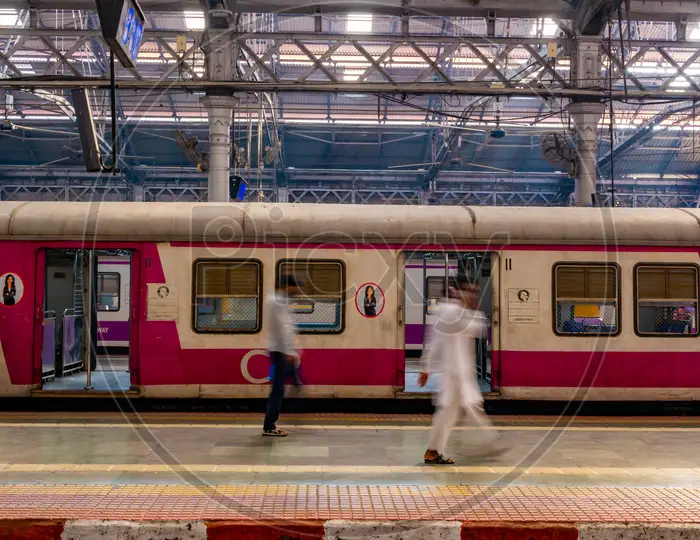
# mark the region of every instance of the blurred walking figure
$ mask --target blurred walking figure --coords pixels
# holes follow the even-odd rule
[[[286,381],[291,378],[298,390],[302,386],[297,371],[297,363],[300,357],[298,351],[296,335],[296,326],[291,316],[289,304],[291,299],[302,294],[300,281],[292,276],[284,276],[280,282],[275,293],[267,297],[264,315],[266,319],[265,326],[268,332],[268,348],[271,365],[271,377],[272,381],[271,390],[268,400],[262,435],[272,437],[285,437],[288,433],[277,428],[276,423],[280,415],[284,397]]]
[[[479,287],[463,277],[451,281],[448,293],[448,299],[439,307],[436,322],[432,329],[422,359],[422,371],[418,380],[419,386],[425,386],[431,372],[440,372],[441,376],[436,403],[438,410],[434,416],[428,448],[424,456],[425,463],[442,465],[453,464],[453,460],[443,456],[449,437],[463,410],[467,413],[467,419],[482,428],[489,428],[491,423],[483,410],[483,398],[476,374],[476,339],[486,335],[488,324],[483,312],[478,311]],[[489,433],[488,443],[493,444],[494,435]]]

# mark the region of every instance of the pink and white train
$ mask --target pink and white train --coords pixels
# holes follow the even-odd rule
[[[120,313],[121,337],[112,342],[98,329],[102,346],[128,345],[127,391],[140,397],[215,398],[266,397],[268,366],[265,350],[264,299],[281,275],[294,272],[307,280],[306,295],[290,306],[301,332],[302,370],[309,396],[329,398],[395,398],[414,392],[411,376],[436,304],[442,296],[445,272],[467,272],[482,283],[482,307],[492,321],[489,338],[479,345],[480,378],[490,398],[541,400],[693,400],[700,397],[700,337],[697,317],[700,250],[700,210],[377,206],[242,204],[0,202],[0,276],[3,293],[0,305],[0,396],[45,395],[47,370],[71,357],[81,373],[85,368],[76,339],[58,329],[72,327],[71,308],[47,309],[52,302],[68,306],[80,283],[56,290],[67,272],[55,266],[87,248],[98,256],[96,296],[99,324],[104,326],[112,313]]]

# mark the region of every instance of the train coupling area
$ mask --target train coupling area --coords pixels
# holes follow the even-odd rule
[[[700,539],[700,445],[700,418],[620,418],[494,417],[494,426],[486,431],[461,423],[453,433],[445,452],[455,463],[446,466],[425,465],[423,458],[431,431],[429,415],[289,414],[279,426],[290,434],[282,439],[261,437],[261,414],[146,413],[142,414],[84,413],[0,413],[0,538],[160,538],[333,539],[372,538],[385,540],[438,539],[508,540],[637,538]],[[497,452],[483,441],[496,435]]]

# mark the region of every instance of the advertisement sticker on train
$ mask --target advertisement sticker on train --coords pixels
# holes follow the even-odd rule
[[[535,324],[539,323],[539,289],[519,288],[512,288],[508,290],[508,317],[510,323],[519,324]]]
[[[367,318],[374,318],[380,316],[384,308],[384,294],[382,289],[375,283],[366,283],[358,288],[355,298],[356,308],[360,314]]]
[[[147,320],[154,321],[177,321],[179,309],[178,302],[178,289],[177,285],[157,283],[148,283]]]
[[[4,306],[10,307],[19,303],[22,298],[24,290],[23,282],[19,275],[15,273],[5,273],[0,278],[0,282],[3,286],[1,302]]]

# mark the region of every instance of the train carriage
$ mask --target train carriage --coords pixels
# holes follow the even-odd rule
[[[263,315],[264,300],[282,275],[293,273],[306,279],[306,291],[291,306],[304,352],[300,367],[311,397],[392,398],[415,392],[416,362],[447,274],[466,271],[482,283],[482,306],[492,323],[489,337],[479,344],[479,374],[488,397],[511,399],[674,400],[700,396],[697,307],[700,212],[691,210],[633,209],[417,207],[246,204],[122,203],[1,203],[0,208],[0,275],[4,286],[0,315],[0,395],[73,394],[90,385],[70,382],[90,371],[94,390],[127,391],[142,397],[264,397],[267,393],[266,330]],[[83,322],[98,330],[109,311],[120,312],[127,329],[123,341],[128,359],[123,375],[101,374],[100,360],[91,362],[85,353]],[[113,307],[118,289],[120,310],[78,311],[56,320],[52,280],[65,274],[51,265],[80,256],[70,288],[73,297],[88,298],[93,305]],[[125,261],[117,282],[106,263],[115,263]],[[43,376],[52,364],[56,369],[55,382]],[[79,372],[61,370],[66,365],[80,365]],[[94,266],[84,263],[85,254],[92,254]]]

